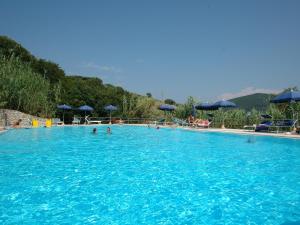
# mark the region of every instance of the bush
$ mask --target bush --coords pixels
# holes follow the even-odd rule
[[[1,106],[4,107],[21,111],[31,114],[35,115],[44,116],[51,116],[53,113],[54,107],[53,103],[49,100],[50,86],[49,82],[44,79],[38,74],[32,71],[31,67],[28,64],[20,62],[21,61],[13,57],[9,59],[0,56],[0,88],[1,92],[0,97]]]

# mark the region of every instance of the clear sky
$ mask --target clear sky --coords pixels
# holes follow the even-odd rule
[[[300,86],[300,0],[225,0],[216,1],[212,0],[191,1],[173,0],[126,0],[88,1],[78,0],[54,0],[48,1],[34,0],[1,0],[0,9],[0,34],[9,36],[19,42],[36,56],[56,62],[69,74],[99,76],[104,82],[119,85],[131,91],[143,94],[151,92],[155,98],[172,98],[182,103],[189,95],[203,101],[210,101],[255,92],[275,92],[290,86]]]

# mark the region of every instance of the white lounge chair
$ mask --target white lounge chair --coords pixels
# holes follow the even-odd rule
[[[86,116],[85,119],[86,123],[89,124],[100,124],[103,122],[101,120],[97,120],[97,118],[88,118],[88,116]]]
[[[257,127],[256,124],[252,124],[254,125],[246,125],[242,128],[246,131],[255,131],[256,127]]]
[[[62,121],[58,118],[53,118],[52,120],[52,124],[55,125],[59,126],[64,125],[64,122]]]
[[[78,118],[74,116],[72,123],[74,126],[75,124],[78,125],[80,124],[80,119],[78,119]]]

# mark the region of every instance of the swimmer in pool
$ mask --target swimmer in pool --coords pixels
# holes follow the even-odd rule
[[[111,134],[112,132],[111,133],[111,128],[109,127],[107,127],[107,134]]]
[[[248,137],[247,142],[248,143],[255,143],[255,138],[253,137]]]

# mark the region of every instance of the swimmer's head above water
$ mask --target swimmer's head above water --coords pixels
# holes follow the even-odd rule
[[[107,134],[111,134],[111,128],[109,127],[107,127]]]

